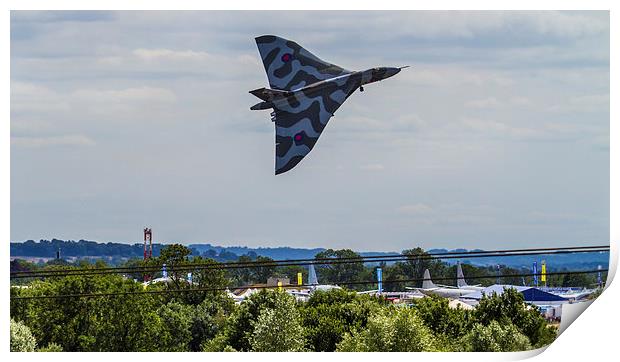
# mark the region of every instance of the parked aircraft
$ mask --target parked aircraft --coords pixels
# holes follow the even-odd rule
[[[472,293],[472,289],[462,289],[454,286],[438,285],[434,284],[431,279],[429,270],[427,268],[424,272],[422,288],[406,287],[406,289],[419,291],[427,295],[436,295],[447,298],[458,298],[463,295],[467,294]]]
[[[457,264],[457,285],[459,289],[462,289],[474,291],[481,291],[485,289],[485,287],[482,287],[480,284],[471,286],[466,283],[465,279],[460,262],[458,263]]]

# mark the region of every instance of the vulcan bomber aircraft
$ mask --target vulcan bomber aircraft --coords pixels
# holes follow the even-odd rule
[[[262,100],[249,109],[254,110],[272,109],[271,120],[275,123],[276,145],[275,175],[289,171],[299,163],[313,148],[329,120],[350,95],[358,89],[363,92],[364,85],[385,79],[399,73],[404,67],[382,67],[359,71],[350,71],[320,59],[293,41],[271,35],[266,35],[255,38],[267,75],[270,88],[260,88],[249,92]]]

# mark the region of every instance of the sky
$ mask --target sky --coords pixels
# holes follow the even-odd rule
[[[409,248],[516,248],[605,244],[609,242],[610,155],[609,12],[455,12],[451,11],[299,12],[133,11],[123,12],[11,11],[11,240],[67,239],[133,243],[142,241],[142,227],[152,227],[154,242],[207,243],[226,245],[352,248],[356,250],[397,251]],[[274,176],[274,130],[267,111],[249,111],[249,107],[260,101],[247,91],[269,85],[253,37],[270,34],[292,39],[324,60],[354,71],[380,66],[411,66],[392,78],[366,86],[364,92],[352,95],[332,118],[312,152],[293,171]]]

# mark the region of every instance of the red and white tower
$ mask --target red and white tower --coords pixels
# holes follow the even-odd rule
[[[150,228],[144,228],[144,260],[148,259],[152,257],[152,232]],[[148,253],[147,251],[147,240],[149,244]]]

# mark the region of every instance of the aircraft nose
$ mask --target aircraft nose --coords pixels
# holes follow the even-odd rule
[[[385,78],[388,78],[393,76],[400,72],[401,70],[400,68],[392,67],[388,67],[386,68],[385,69]]]

